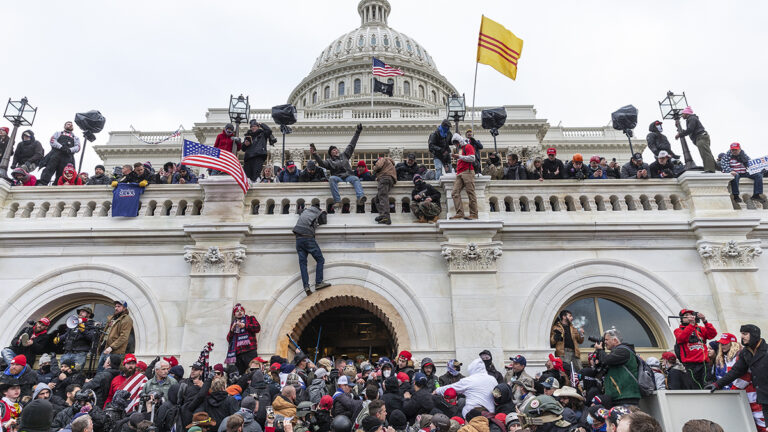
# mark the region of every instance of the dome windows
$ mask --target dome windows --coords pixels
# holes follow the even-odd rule
[[[345,83],[346,82],[342,81],[338,83],[338,96],[344,96],[345,92]]]
[[[426,98],[425,97],[425,88],[422,86],[424,85],[419,85],[418,88],[418,97],[422,99]]]
[[[436,91],[433,90],[431,93],[431,100],[432,102],[436,102],[437,100],[437,95]]]
[[[410,83],[409,81],[404,81],[403,86],[404,95],[409,96],[410,96],[411,92],[411,88]]]
[[[317,92],[315,92],[317,91],[313,92],[312,97],[312,103],[315,104],[317,103]]]
[[[323,92],[323,96],[325,100],[330,99],[330,86],[325,86]]]
[[[353,90],[354,94],[360,94],[361,92],[361,80],[358,78],[354,80],[353,85]]]
[[[358,47],[364,47],[365,43],[365,37],[362,35],[360,35],[358,39]]]
[[[411,53],[413,52],[413,48],[409,40],[408,42],[407,40],[406,44],[406,48],[409,53]]]
[[[302,99],[302,107],[305,107],[307,105],[307,101],[306,97]]]
[[[390,43],[388,35],[385,34],[383,37],[383,46],[388,47],[389,47]]]
[[[348,50],[352,48],[352,45],[353,43],[351,38],[348,38],[346,44],[346,49]]]
[[[377,44],[377,38],[375,34],[372,34],[370,38],[370,45],[375,47]]]
[[[341,41],[339,41],[336,46],[336,53],[339,53],[341,50],[342,45]],[[329,48],[329,52],[330,54],[330,50]]]
[[[395,41],[395,46],[399,49],[403,48],[402,47],[402,46],[401,42],[399,38],[396,38]]]
[[[416,49],[417,55],[420,59],[422,56],[422,52],[420,46],[417,46]]]

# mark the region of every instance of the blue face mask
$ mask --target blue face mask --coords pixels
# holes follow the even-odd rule
[[[438,128],[438,130],[441,136],[443,137],[447,136],[448,131],[447,127],[446,129],[443,125],[440,125]]]

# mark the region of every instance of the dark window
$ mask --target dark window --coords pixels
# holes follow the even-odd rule
[[[345,84],[342,80],[338,85],[338,96],[343,96],[345,93]]]
[[[353,83],[353,90],[354,94],[360,94],[361,92],[361,80],[359,79],[355,79]]]
[[[629,307],[615,300],[596,296],[591,296],[575,300],[563,308],[572,311],[575,327],[584,329],[585,340],[580,347],[590,347],[593,343],[588,341],[587,336],[601,337],[604,332],[612,328],[618,329],[622,334],[624,341],[637,347],[650,348],[659,346],[656,337],[650,327],[640,315]]]

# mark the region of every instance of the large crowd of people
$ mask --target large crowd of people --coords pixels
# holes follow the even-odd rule
[[[469,200],[469,219],[473,219],[477,212],[474,194],[474,176],[483,174],[494,180],[540,180],[575,179],[579,180],[677,178],[686,168],[663,132],[663,124],[659,120],[650,123],[646,141],[655,159],[645,162],[641,153],[634,153],[628,162],[622,165],[599,155],[586,156],[577,153],[564,160],[558,159],[557,148],[547,148],[545,158],[533,157],[523,160],[518,154],[506,154],[506,163],[498,153],[490,151],[483,162],[481,155],[483,146],[470,129],[463,135],[452,132],[450,121],[444,120],[427,138],[427,149],[433,159],[434,169],[417,163],[415,153],[409,153],[405,160],[385,169],[379,163],[384,156],[373,162],[371,167],[363,160],[354,161],[356,145],[364,126],[359,123],[350,142],[343,151],[332,144],[323,157],[312,143],[309,149],[310,157],[303,168],[289,159],[283,167],[269,162],[267,146],[275,144],[276,140],[269,125],[253,120],[243,138],[235,137],[235,126],[228,123],[213,144],[222,151],[242,153],[244,171],[252,185],[264,183],[328,182],[334,202],[332,213],[342,207],[338,183],[350,183],[355,191],[357,206],[367,201],[361,182],[374,181],[378,183],[376,202],[388,197],[387,191],[398,181],[413,182],[417,177],[423,180],[437,180],[445,173],[456,173],[457,179],[452,198],[457,207],[455,218],[465,218],[460,193],[465,190]],[[63,130],[55,133],[50,139],[50,151],[46,155],[32,130],[22,132],[22,141],[12,148],[11,181],[14,186],[53,185],[107,185],[119,182],[149,184],[188,184],[197,182],[198,175],[186,165],[168,162],[158,171],[148,161],[117,167],[109,174],[103,165],[95,165],[94,174],[75,172],[74,155],[80,151],[80,139],[74,135],[72,122],[66,122]],[[751,199],[768,206],[763,193],[763,177],[766,171],[750,172],[750,158],[735,141],[715,160],[710,149],[710,136],[693,110],[688,106],[682,113],[687,125],[674,138],[689,137],[700,151],[705,172],[720,171],[734,176],[729,186],[734,202],[741,202],[739,180],[745,177],[754,181]],[[391,224],[386,206],[381,206],[378,223]],[[8,146],[7,128],[0,128],[0,149]],[[208,170],[199,177],[223,174],[214,170]],[[39,179],[32,174],[36,169],[43,169]]]
[[[0,423],[3,431],[188,432],[292,432],[385,432],[662,431],[657,419],[639,409],[640,400],[661,389],[747,391],[758,430],[766,431],[762,411],[768,407],[768,348],[756,325],[742,325],[739,336],[718,333],[704,314],[685,309],[680,312],[674,352],[664,352],[661,361],[653,357],[641,358],[618,329],[609,329],[591,346],[587,363],[582,366],[583,331],[574,325],[572,313],[564,309],[553,323],[549,344],[555,351],[548,356],[544,371],[530,371],[525,355],[511,356],[504,373],[496,369],[491,352],[485,349],[474,358],[450,360],[439,366],[428,357],[417,359],[405,349],[391,359],[385,356],[323,357],[315,361],[297,346],[292,361],[276,355],[266,360],[258,355],[259,322],[238,303],[232,310],[225,364],[209,365],[208,348],[186,370],[174,356],[158,356],[147,365],[125,350],[132,323],[127,302],[117,300],[114,313],[103,323],[95,323],[91,309],[82,306],[68,324],[52,330],[50,319],[42,317],[21,329],[1,355],[6,368],[0,377]],[[722,430],[706,419],[691,420],[683,431]],[[94,360],[85,368],[89,352]]]

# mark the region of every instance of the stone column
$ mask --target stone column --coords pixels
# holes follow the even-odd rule
[[[438,228],[448,240],[442,244],[442,256],[447,262],[450,281],[451,308],[456,358],[471,360],[477,357],[479,352],[485,349],[491,350],[498,370],[503,363],[503,351],[500,314],[497,304],[497,260],[502,254],[501,243],[492,240],[496,233],[502,229],[503,225],[501,221],[482,222],[483,221],[438,221]]]
[[[287,160],[291,160],[297,165],[297,169],[301,170],[305,168],[305,153],[303,148],[295,148],[289,150],[290,157],[291,158]]]
[[[490,176],[475,176],[475,190],[478,207],[478,214],[479,220],[488,220],[490,217],[489,197],[485,194],[491,182]],[[439,181],[443,189],[443,198],[445,200],[443,207],[448,217],[452,216],[456,213],[453,204],[452,193],[456,178],[454,173],[442,175]],[[462,200],[464,204],[464,214],[469,216],[468,198],[465,191],[462,191]]]

